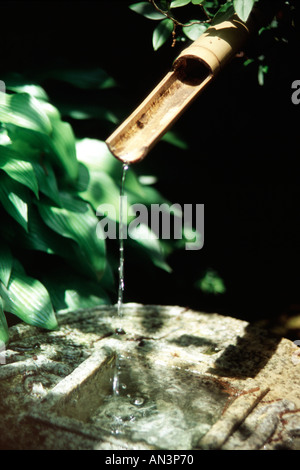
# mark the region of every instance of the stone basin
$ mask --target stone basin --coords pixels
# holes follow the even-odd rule
[[[300,390],[298,349],[291,341],[271,335],[268,331],[239,320],[215,314],[207,314],[180,307],[125,304],[122,319],[116,315],[116,308],[106,306],[59,315],[59,330],[48,332],[22,324],[10,328],[10,344],[5,353],[5,364],[0,366],[1,420],[0,449],[97,449],[101,450],[160,449],[176,450],[219,449],[300,449]],[[114,386],[118,377],[118,388]]]
[[[150,449],[189,450],[197,447],[200,440],[221,416],[224,409],[231,401],[231,394],[224,385],[210,376],[178,366],[174,367],[162,360],[156,359],[148,360],[145,353],[136,354],[134,342],[129,345],[124,340],[120,345],[118,340],[111,339],[107,341],[103,349],[94,353],[51,391],[45,398],[39,411],[33,410],[31,414],[32,418],[44,423],[51,419],[78,435],[84,427],[83,435],[105,437],[109,440],[113,436],[119,438],[118,447],[122,445]],[[113,387],[117,377],[118,386]]]

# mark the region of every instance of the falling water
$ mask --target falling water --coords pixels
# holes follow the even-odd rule
[[[126,178],[126,174],[129,168],[129,164],[123,164],[122,171],[122,175],[120,192],[119,215],[119,275],[118,298],[117,306],[118,318],[121,318],[123,315],[123,296],[125,284],[124,281],[124,215],[124,211],[127,207],[124,207],[125,183]],[[116,351],[116,360],[112,386],[114,396],[118,396],[120,392],[119,354]],[[123,329],[119,328],[116,331],[117,334],[123,333]]]
[[[123,312],[123,294],[125,285],[124,284],[124,210],[124,206],[125,184],[126,174],[129,168],[129,165],[123,164],[122,178],[121,182],[120,197],[120,201],[119,212],[120,210],[119,223],[120,227],[119,234],[119,253],[120,257],[119,264],[119,278],[118,299],[118,316],[121,317]]]

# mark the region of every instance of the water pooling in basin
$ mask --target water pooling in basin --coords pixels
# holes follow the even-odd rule
[[[101,405],[90,414],[88,421],[102,430],[123,440],[134,442],[144,442],[153,448],[170,450],[195,448],[200,439],[220,417],[229,397],[220,384],[209,377],[197,374],[181,369],[169,367],[165,364],[149,363],[145,357],[129,356],[119,353],[118,360],[119,394],[109,393],[103,399]],[[100,391],[103,385],[99,382],[98,386]]]

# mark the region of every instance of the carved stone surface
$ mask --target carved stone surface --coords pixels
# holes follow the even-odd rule
[[[277,337],[258,327],[236,319],[215,314],[206,314],[175,306],[147,306],[136,304],[125,304],[122,318],[117,317],[116,308],[107,306],[59,315],[59,330],[51,332],[21,324],[10,327],[10,342],[6,350],[1,353],[0,378],[0,449],[169,449],[231,449],[246,450],[265,449],[269,450],[282,449],[300,450],[300,362],[297,346],[289,340]],[[116,358],[126,358],[120,379],[128,397],[132,397],[137,389],[141,397],[152,388],[156,391],[155,403],[149,400],[143,416],[129,435],[118,434],[113,414],[106,413],[111,419],[111,430],[100,420],[103,407],[111,405],[112,387],[116,369]],[[155,408],[163,410],[163,420],[168,420],[170,441],[145,435],[145,415]],[[125,426],[129,426],[134,405],[139,405],[139,396],[131,402],[123,405]],[[185,418],[187,413],[192,424],[191,432],[185,430]]]

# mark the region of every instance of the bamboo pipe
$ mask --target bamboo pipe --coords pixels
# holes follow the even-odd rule
[[[194,100],[198,96],[229,61],[239,52],[252,31],[258,28],[265,19],[260,11],[255,9],[246,23],[242,22],[236,14],[226,21],[211,25],[196,41],[182,51],[173,64],[173,68],[137,108],[116,130],[105,142],[113,155],[124,163],[132,163],[141,161]],[[273,0],[273,7],[277,1]]]

